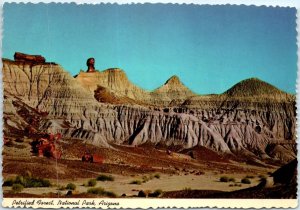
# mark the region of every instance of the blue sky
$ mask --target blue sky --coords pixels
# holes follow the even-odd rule
[[[73,75],[77,74],[80,69],[86,69],[86,59],[93,56],[96,60],[96,69],[101,70],[113,67],[118,67],[123,69],[133,83],[147,90],[152,90],[163,84],[167,79],[173,75],[179,76],[183,83],[195,92],[200,94],[215,93],[222,93],[241,80],[253,77],[257,77],[274,85],[281,89],[290,93],[295,93],[297,65],[296,26],[296,8],[242,6],[215,6],[152,4],[121,5],[113,4],[85,5],[67,4],[6,4],[4,6],[3,57],[12,59],[15,51],[24,52],[30,54],[41,54],[49,61],[57,62]]]

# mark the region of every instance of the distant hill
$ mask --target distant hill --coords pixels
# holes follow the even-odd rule
[[[241,81],[222,94],[225,94],[229,96],[238,97],[258,96],[271,95],[286,95],[286,93],[280,90],[274,86],[257,78],[252,78]]]

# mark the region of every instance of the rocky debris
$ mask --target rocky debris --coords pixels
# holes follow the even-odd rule
[[[82,157],[82,162],[86,162],[95,163],[102,164],[104,160],[103,157],[99,156],[100,155],[95,155],[88,152],[85,152],[83,156]]]
[[[32,112],[24,115],[18,113],[19,102],[36,110],[36,113],[48,113],[40,119],[38,129],[53,133],[60,132],[66,137],[85,140],[97,146],[109,147],[113,144],[129,144],[133,146],[149,143],[155,145],[159,144],[180,149],[196,148],[202,146],[223,154],[246,154],[258,159],[277,159],[284,162],[292,160],[296,157],[295,142],[295,127],[296,123],[295,102],[295,96],[276,91],[272,94],[260,96],[256,100],[239,95],[240,92],[237,87],[225,94],[217,95],[198,96],[186,89],[177,77],[173,77],[160,88],[156,90],[157,95],[153,99],[150,93],[139,88],[130,82],[122,69],[110,69],[100,72],[87,73],[81,72],[75,79],[58,65],[54,66],[45,64],[33,65],[25,62],[21,63],[3,60],[4,109],[5,129],[23,129],[27,126],[26,115],[36,115]],[[180,105],[159,107],[146,105],[137,101],[149,102],[158,101],[157,104],[169,104],[169,100],[185,100]],[[183,99],[183,95],[190,95],[187,99]],[[106,103],[115,99],[117,103]],[[255,89],[257,94],[264,91]],[[185,94],[180,95],[182,90],[185,90]],[[248,83],[242,87],[249,87]],[[98,103],[99,98],[102,103]]]
[[[57,159],[60,159],[62,155],[62,151],[59,149],[57,144],[61,138],[62,137],[60,133],[56,134],[47,134],[43,135],[43,137],[33,141],[31,144],[33,153],[37,153],[38,157],[45,157]]]

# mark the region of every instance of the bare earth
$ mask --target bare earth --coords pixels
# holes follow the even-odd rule
[[[4,180],[10,177],[24,174],[24,171],[29,170],[34,177],[48,178],[52,182],[52,187],[42,188],[25,188],[18,196],[29,197],[33,197],[37,196],[48,197],[58,193],[58,186],[65,186],[69,183],[74,183],[77,189],[73,191],[73,195],[86,193],[89,187],[84,186],[90,179],[94,179],[101,174],[111,175],[115,178],[114,181],[97,181],[96,187],[101,187],[108,191],[114,192],[118,196],[125,194],[128,196],[137,196],[139,191],[152,192],[159,189],[165,192],[169,191],[188,190],[203,190],[232,191],[247,188],[259,184],[259,175],[268,176],[268,172],[274,171],[275,167],[269,166],[269,168],[250,165],[245,163],[236,162],[233,160],[222,160],[219,155],[206,150],[202,150],[203,160],[192,159],[189,155],[178,153],[167,154],[164,149],[156,149],[150,146],[138,147],[120,146],[114,145],[114,149],[101,148],[86,144],[81,141],[73,140],[71,145],[67,139],[60,143],[65,155],[62,159],[57,160],[34,156],[31,152],[30,139],[25,139],[23,143],[14,142],[13,146],[4,146],[3,157],[4,157],[3,172]],[[104,159],[104,164],[90,163],[85,163],[81,161],[81,156],[84,150],[90,151],[94,154],[101,155]],[[11,187],[3,187],[4,197],[11,197],[17,196],[11,193]],[[226,176],[230,178],[235,178],[234,182],[219,182],[221,176]],[[251,180],[251,184],[242,184],[240,180],[246,176],[252,176]],[[67,190],[61,190],[59,196],[66,196]],[[135,180],[139,180],[142,184],[129,184]],[[207,161],[204,157],[208,157],[210,161]],[[160,175],[156,179],[154,175]],[[217,160],[212,162],[211,159]],[[143,182],[146,177],[148,179]]]

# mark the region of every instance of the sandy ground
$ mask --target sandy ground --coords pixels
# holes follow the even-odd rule
[[[131,176],[113,175],[115,179],[114,181],[97,181],[97,185],[94,187],[101,187],[108,191],[111,191],[120,196],[125,193],[128,196],[132,196],[137,195],[140,190],[152,192],[158,189],[165,191],[171,191],[187,189],[210,190],[232,191],[249,187],[257,185],[259,182],[259,178],[257,177],[250,179],[252,184],[241,184],[240,180],[247,175],[245,174],[231,175],[226,175],[229,177],[234,177],[236,181],[235,183],[240,184],[242,186],[228,186],[234,182],[219,182],[220,175],[208,174],[198,176],[189,174],[190,175],[166,175],[162,174],[159,179],[155,178],[139,185],[129,183],[135,180],[143,180],[143,176]],[[86,192],[90,188],[82,185],[88,182],[89,179],[84,179],[80,179],[72,180],[51,180],[53,187],[45,188],[26,188],[22,191],[23,193],[38,194],[42,194],[52,192],[54,193],[57,192],[57,185],[65,186],[69,183],[73,183],[76,185],[76,189],[73,193],[82,193]],[[4,187],[3,189],[4,193],[10,191],[11,187]],[[63,190],[62,193],[66,194],[68,190]],[[149,175],[146,177],[150,177],[150,173]]]
[[[69,144],[65,144],[64,152],[69,155],[57,161],[43,157],[36,157],[31,152],[30,139],[24,139],[23,143],[14,142],[14,146],[4,146],[3,157],[3,174],[4,180],[10,177],[14,177],[23,173],[24,171],[29,170],[34,177],[46,178],[50,180],[53,186],[48,188],[26,188],[21,192],[24,193],[47,196],[49,192],[56,193],[58,190],[58,186],[65,186],[69,183],[75,183],[76,189],[72,194],[86,193],[89,188],[82,185],[90,179],[94,179],[100,174],[112,175],[116,180],[109,182],[97,181],[96,187],[101,187],[108,191],[114,192],[118,196],[125,194],[128,196],[136,196],[140,190],[152,192],[158,189],[165,191],[173,191],[186,189],[232,191],[257,185],[259,182],[259,175],[269,176],[266,174],[275,169],[271,166],[268,168],[245,164],[233,161],[224,161],[210,153],[210,157],[219,161],[205,160],[205,155],[209,153],[203,153],[203,160],[196,160],[187,155],[174,152],[171,156],[166,154],[164,150],[149,147],[141,148],[116,146],[117,150],[102,149],[80,143]],[[80,155],[82,155],[84,149],[89,149],[94,154],[99,154],[105,159],[104,164],[85,163],[81,161]],[[135,180],[143,181],[144,176],[149,177],[159,173],[160,178],[153,178],[139,185],[129,183]],[[241,179],[250,175],[255,176],[251,179],[251,184],[240,184]],[[235,179],[235,182],[219,182],[220,176],[226,176]],[[4,196],[11,191],[11,187],[3,187]],[[62,195],[66,194],[67,190],[61,191]],[[228,186],[235,184],[239,186]]]

